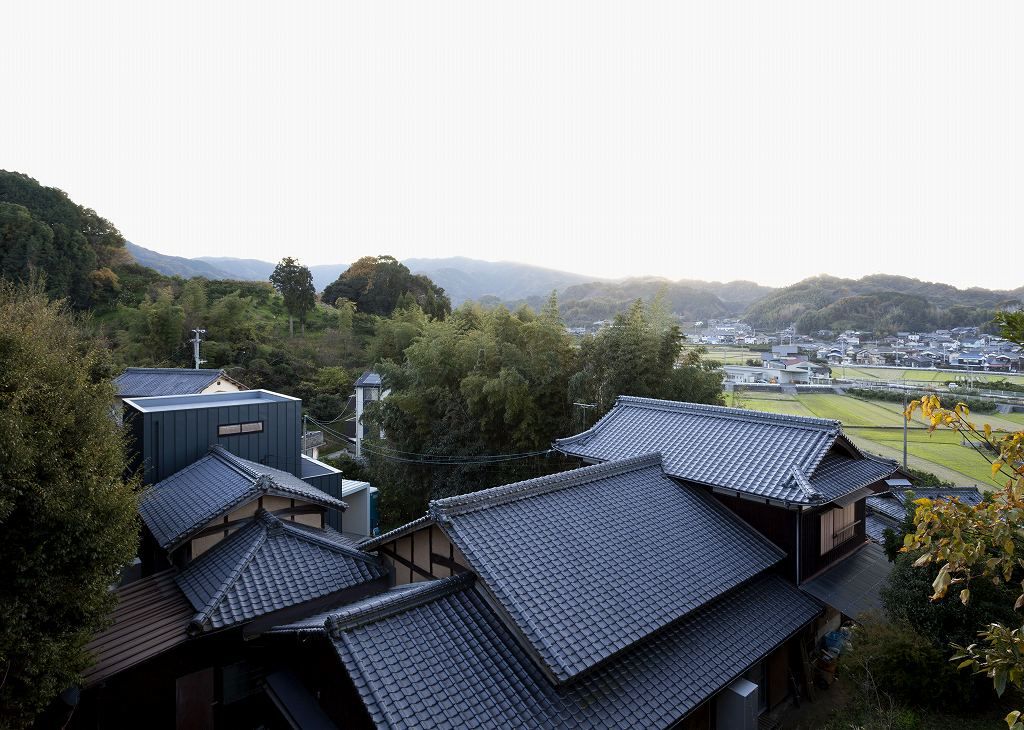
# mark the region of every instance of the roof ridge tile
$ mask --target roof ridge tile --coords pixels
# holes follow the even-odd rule
[[[438,598],[453,594],[471,586],[475,580],[475,574],[467,571],[451,577],[431,580],[421,583],[424,588],[417,590],[408,590],[392,595],[386,593],[373,596],[361,603],[344,607],[326,619],[325,626],[329,635],[333,638],[339,638],[346,631],[378,621],[426,604]]]
[[[628,458],[556,473],[536,478],[433,501],[429,503],[428,514],[439,522],[445,521],[448,517],[497,506],[563,489],[576,487],[625,473],[655,466],[661,467],[662,458],[660,453],[654,452]]]
[[[271,522],[281,523],[267,511],[261,508],[256,512],[256,519],[227,538],[225,543],[233,537],[237,540],[241,540],[244,533],[262,529],[262,534],[258,535],[252,544],[244,552],[226,578],[208,600],[201,610],[196,613],[189,625],[189,632],[194,635],[201,633],[205,624],[226,595],[228,591],[265,543],[269,533]]]
[[[781,414],[715,405],[620,395],[616,400],[616,406],[620,403],[660,409],[698,413],[705,413],[738,418],[742,420],[771,422],[796,426],[841,429],[841,422],[837,420],[787,414]]]

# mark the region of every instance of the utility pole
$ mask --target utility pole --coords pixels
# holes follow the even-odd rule
[[[579,402],[573,402],[573,407],[580,409],[579,413],[581,421],[581,430],[587,430],[587,411],[595,409],[598,405]]]
[[[192,338],[194,358],[194,369],[200,369],[200,365],[207,361],[200,359],[200,350],[201,336],[206,334],[206,329],[193,329],[194,337]]]
[[[907,393],[905,385],[905,379],[904,377],[903,398],[903,408],[904,412],[903,421],[903,467],[905,471],[907,468],[907,462],[908,458],[907,453],[908,447],[907,443],[908,439],[908,422],[905,414],[907,407]]]

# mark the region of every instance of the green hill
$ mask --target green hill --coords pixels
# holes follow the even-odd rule
[[[924,330],[986,324],[996,309],[1024,299],[1024,287],[1010,291],[989,290],[974,288],[961,290],[949,285],[890,275],[874,275],[855,280],[822,275],[807,279],[771,293],[750,305],[743,317],[757,329],[780,329],[795,323],[798,333],[811,333],[820,330],[840,331],[850,329],[887,334],[903,330]]]
[[[12,280],[26,280],[34,274],[45,275],[47,292],[53,296],[68,298],[74,307],[83,308],[112,295],[118,287],[118,277],[114,269],[131,261],[125,247],[125,240],[114,226],[95,212],[76,204],[61,190],[44,186],[25,174],[0,170],[0,276]]]

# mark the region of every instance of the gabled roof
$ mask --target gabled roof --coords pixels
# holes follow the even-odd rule
[[[382,384],[382,380],[380,374],[372,371],[366,371],[355,382],[354,387],[361,387],[365,386],[372,387],[380,387]]]
[[[665,727],[696,708],[818,615],[822,607],[777,577],[762,577],[717,600],[660,633],[656,640],[642,641],[617,658],[568,685],[556,686],[548,681],[477,590],[471,572],[454,578],[418,583],[414,589],[389,596],[378,596],[344,609],[327,622],[328,635],[378,728],[528,727],[573,728]]]
[[[866,457],[842,434],[840,421],[768,413],[707,405],[621,396],[614,407],[588,431],[555,442],[555,449],[587,460],[608,461],[656,451],[662,454],[665,471],[670,476],[723,490],[799,505],[821,504],[846,495],[896,471],[896,462]]]
[[[213,445],[208,455],[154,485],[141,496],[139,512],[156,541],[163,549],[172,550],[214,519],[265,494],[299,499],[326,507],[346,509],[346,504],[289,473],[237,457],[218,445]]]
[[[177,395],[196,394],[200,393],[218,380],[227,379],[236,384],[234,380],[230,379],[223,370],[171,368],[147,368],[129,367],[114,380],[120,397],[143,397]]]
[[[117,604],[111,617],[111,625],[96,635],[85,647],[95,662],[82,673],[84,686],[97,684],[116,674],[184,643],[188,639],[187,628],[194,612],[188,601],[175,584],[176,569],[169,569],[119,588],[115,592]]]
[[[785,554],[700,490],[678,484],[663,474],[660,455],[654,454],[571,471],[432,502],[428,512],[462,554],[509,619],[508,623],[556,681],[567,681],[693,611],[778,562]]]
[[[388,572],[378,561],[355,548],[353,543],[330,529],[322,530],[280,520],[264,510],[260,510],[254,519],[190,563],[178,577],[177,582],[195,610],[190,627],[192,633],[228,627],[386,577]]]

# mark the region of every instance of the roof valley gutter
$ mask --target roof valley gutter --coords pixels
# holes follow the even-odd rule
[[[712,493],[713,493],[761,504],[778,507],[788,510],[802,510],[804,505],[787,500],[776,499],[753,494],[732,488],[726,488],[694,482],[690,482],[687,480],[667,474],[667,475],[677,480],[709,488]]]

